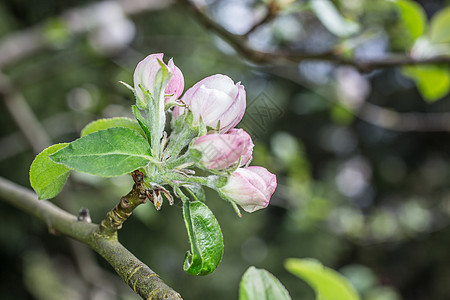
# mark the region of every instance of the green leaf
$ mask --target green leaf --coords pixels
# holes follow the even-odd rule
[[[206,275],[213,272],[217,267],[221,260],[223,252],[223,236],[219,225],[213,214],[206,205],[198,201],[184,201],[183,208],[183,214],[192,250],[187,252],[184,263],[184,270],[191,275]]]
[[[154,160],[150,153],[150,149],[147,140],[134,130],[128,128],[116,127],[95,132],[80,138],[72,142],[66,147],[62,149],[50,156],[53,161],[60,163],[71,169],[95,175],[106,177],[111,177],[129,173],[136,169],[146,166],[150,162]]]
[[[133,105],[132,108],[133,115],[134,115],[138,123],[142,129],[145,133],[145,135],[149,143],[151,143],[151,136],[149,127],[147,122],[140,112],[138,107],[135,105]]]
[[[337,272],[322,265],[319,261],[312,259],[296,259],[292,258],[287,260],[284,267],[291,273],[304,280],[315,290],[318,300],[360,300],[359,296],[355,290],[345,278]]]
[[[450,43],[450,6],[443,9],[436,13],[431,20],[430,25],[430,32],[429,32],[431,43]]]
[[[448,67],[432,65],[422,66],[411,66],[402,68],[403,74],[413,79],[416,84],[419,91],[423,97],[426,101],[433,102],[443,97],[449,93],[450,89],[450,71]]]
[[[109,128],[120,127],[128,128],[136,131],[140,134],[145,137],[145,133],[144,132],[137,122],[129,118],[123,117],[116,117],[114,118],[99,119],[91,122],[85,126],[81,132],[81,137],[85,136],[92,133],[100,130],[104,130]]]
[[[347,37],[356,33],[359,31],[359,24],[351,20],[345,19],[339,12],[331,1],[327,0],[312,0],[308,3],[310,3],[312,9],[320,21],[330,32],[339,37]]]
[[[49,199],[55,197],[62,189],[66,181],[70,171],[70,169],[63,165],[56,163],[49,158],[50,155],[70,144],[66,143],[62,143],[53,145],[45,149],[40,153],[36,157],[32,163],[30,169],[30,182],[32,187],[36,192],[39,199]]]
[[[399,9],[402,21],[407,30],[412,43],[425,32],[426,26],[426,15],[422,7],[417,3],[413,1],[407,0],[398,0],[393,2],[398,6],[398,10]]]
[[[247,269],[242,278],[240,283],[239,294],[239,300],[258,300],[262,299],[275,300],[290,300],[291,298],[288,292],[279,280],[273,275],[269,272],[263,269],[258,269],[252,266]]]

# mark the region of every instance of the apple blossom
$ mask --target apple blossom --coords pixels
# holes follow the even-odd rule
[[[218,189],[218,191],[222,197],[239,205],[247,212],[252,212],[267,207],[271,197],[277,187],[276,176],[263,167],[253,166],[244,168],[238,168],[228,179],[225,185]]]
[[[141,108],[146,107],[146,98],[140,86],[152,94],[154,93],[155,78],[157,73],[161,68],[159,61],[163,62],[164,53],[150,54],[138,64],[135,70],[133,79],[134,81],[134,89],[138,104]],[[175,64],[171,58],[166,66],[172,76],[165,89],[165,101],[174,100],[181,96],[184,88],[184,78],[180,69]]]
[[[232,129],[225,134],[216,133],[214,134],[208,134],[195,139],[190,148],[191,152],[195,158],[196,153],[200,153],[199,161],[200,165],[207,169],[217,170],[226,169],[236,165],[240,161],[240,166],[246,165],[251,159],[254,145],[249,134],[242,129]]]
[[[194,116],[193,125],[198,125],[201,117],[204,124],[215,129],[220,122],[219,132],[224,133],[237,125],[243,117],[246,106],[246,95],[244,87],[239,82],[235,84],[232,79],[225,75],[217,74],[208,77],[198,82],[185,93],[181,100],[192,112]],[[182,107],[175,107],[173,116],[176,118],[186,110]]]

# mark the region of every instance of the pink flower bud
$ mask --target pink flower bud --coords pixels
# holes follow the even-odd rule
[[[226,184],[218,190],[221,196],[241,206],[246,212],[252,212],[267,207],[271,197],[277,187],[276,176],[263,167],[255,166],[237,169],[229,178]]]
[[[199,162],[202,166],[208,169],[219,170],[226,169],[236,165],[240,161],[240,166],[247,164],[251,159],[254,145],[249,134],[242,129],[231,129],[227,134],[210,134],[199,137],[193,143],[191,147],[191,153],[195,156],[195,154],[192,150],[199,151],[201,155]]]
[[[164,53],[150,54],[138,64],[135,70],[133,79],[135,92],[138,102],[143,101],[146,99],[142,89],[138,86],[140,85],[151,93],[154,93],[155,76],[161,67],[158,60],[163,61]],[[184,88],[184,78],[182,73],[179,68],[175,66],[172,59],[170,59],[167,67],[172,76],[165,90],[165,95],[173,95],[165,97],[165,101],[174,100],[181,96]]]
[[[182,100],[192,112],[194,117],[193,125],[198,125],[201,117],[204,124],[215,129],[220,121],[220,133],[226,132],[237,125],[243,117],[246,106],[246,95],[244,87],[239,82],[235,84],[227,75],[216,74],[208,77],[198,82],[183,95]],[[185,109],[181,107],[176,107],[173,114],[174,118],[183,113]]]
[[[166,101],[167,103],[168,99],[173,100],[173,101],[179,98],[183,92],[184,88],[184,79],[183,75],[181,71],[178,67],[176,67],[173,61],[173,58],[171,58],[168,63],[168,67],[169,71],[173,74],[173,76],[169,82],[165,90],[165,94],[168,95],[173,95],[170,97],[166,97]]]

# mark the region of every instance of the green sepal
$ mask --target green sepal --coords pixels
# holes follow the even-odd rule
[[[221,260],[223,252],[223,236],[219,225],[213,214],[206,205],[199,201],[184,201],[183,206],[183,214],[191,246],[191,250],[186,253],[183,270],[192,275],[206,275],[212,273],[217,267]]]
[[[239,290],[239,300],[258,300],[262,299],[291,300],[291,298],[288,292],[281,282],[271,273],[263,269],[258,269],[252,266],[247,269],[241,280]]]
[[[67,179],[70,172],[70,169],[63,165],[56,163],[49,158],[50,155],[70,144],[66,143],[62,143],[60,144],[56,144],[49,147],[40,152],[33,161],[30,167],[30,171],[29,175],[30,179],[30,184],[37,194],[40,200],[53,198],[61,191]]]
[[[148,106],[151,101],[152,101],[152,96],[148,90],[144,88],[140,83],[138,86],[138,87],[142,92],[145,98],[143,99],[139,98],[137,93],[135,92],[134,92],[136,100],[136,105],[140,108],[138,109],[144,110],[148,109]]]
[[[149,126],[146,120],[142,115],[139,110],[138,106],[134,105],[132,107],[132,112],[141,128],[145,133],[145,135],[150,145],[151,141],[151,136]]]
[[[151,155],[150,149],[147,140],[134,130],[128,128],[116,127],[95,132],[80,138],[72,142],[67,146],[51,155],[50,158],[55,162],[62,164],[68,168],[94,175],[106,177],[113,177],[129,173],[152,162],[157,162]]]
[[[294,275],[306,281],[315,291],[318,299],[323,300],[360,300],[359,296],[351,284],[341,275],[335,271],[322,265],[319,261],[312,259],[296,259],[292,258],[285,261],[285,268]]]
[[[198,150],[193,148],[190,145],[189,150],[190,157],[196,162],[198,162],[202,159],[203,155],[202,152]],[[192,141],[191,144],[192,146]]]
[[[193,128],[193,115],[191,111],[186,108],[185,109],[184,113],[180,115],[176,118],[172,118],[171,124],[174,133],[178,133],[181,132],[184,127],[188,126],[192,128]]]
[[[143,136],[146,137],[146,136],[143,130],[136,121],[126,117],[116,117],[110,118],[99,119],[91,122],[86,125],[81,132],[81,138],[87,135],[100,130],[104,130],[109,128],[120,127],[128,128],[136,131]]]
[[[172,133],[169,144],[168,144],[166,153],[166,157],[171,157],[172,159],[176,159],[182,154],[181,152],[185,147],[189,145],[194,138],[198,136],[198,131],[192,127],[192,112],[187,114],[178,118],[177,118],[173,124],[174,131]]]
[[[133,87],[126,83],[122,81],[117,81],[126,87],[128,89],[134,93],[135,93],[135,89]]]

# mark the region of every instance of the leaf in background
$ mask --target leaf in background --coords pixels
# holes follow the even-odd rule
[[[68,146],[53,154],[50,158],[54,161],[62,164],[69,168],[90,174],[106,177],[112,177],[117,176],[131,172],[136,169],[146,166],[153,158],[150,153],[150,149],[147,140],[134,130],[127,128],[117,127],[95,132],[80,138],[70,143]]]
[[[273,275],[269,272],[263,269],[258,269],[252,266],[247,269],[241,280],[239,290],[239,300],[258,300],[262,299],[275,300],[290,300],[291,298],[288,292],[279,280]]]
[[[422,7],[422,6],[415,2],[410,0],[397,0],[393,2],[397,5],[400,12],[401,19],[409,34],[411,39],[411,44],[419,37],[424,34],[426,27],[426,16],[425,12]]]
[[[40,153],[36,157],[32,163],[30,169],[30,182],[32,187],[36,192],[40,200],[53,198],[61,191],[66,181],[70,171],[70,169],[63,165],[56,163],[49,158],[50,155],[70,144],[66,143],[62,143],[53,145],[45,149]]]
[[[308,3],[310,3],[312,9],[320,21],[330,32],[339,37],[347,37],[356,33],[359,31],[359,24],[353,21],[344,18],[339,12],[331,1],[327,0],[312,0]]]
[[[338,124],[347,125],[349,125],[355,118],[354,114],[352,113],[351,109],[350,109],[339,103],[338,103],[334,105],[333,105],[330,111],[331,117],[333,121],[334,122]]]
[[[140,112],[138,107],[135,105],[133,105],[132,108],[132,112],[141,128],[145,133],[147,139],[150,144],[151,142],[151,136],[147,121],[145,119]]]
[[[85,126],[81,132],[81,137],[85,136],[92,133],[100,130],[104,130],[109,128],[120,127],[128,128],[136,131],[140,134],[145,137],[145,134],[142,129],[137,122],[129,118],[123,117],[114,117],[116,118],[111,118],[99,119],[91,122]]]
[[[187,252],[184,263],[184,271],[192,275],[206,275],[213,272],[217,267],[221,260],[223,252],[223,236],[219,225],[213,214],[206,205],[198,201],[185,201],[183,205],[183,214],[192,250]]]
[[[431,20],[430,25],[430,30],[429,35],[432,43],[450,43],[450,6],[441,10],[435,14]]]
[[[316,260],[310,259],[296,259],[292,258],[287,260],[285,264],[286,269],[293,274],[306,281],[315,291],[318,299],[323,300],[360,300],[359,296],[355,290],[344,277],[337,272],[324,266]]]
[[[432,65],[426,66],[415,66],[403,67],[402,70],[403,74],[413,79],[419,91],[423,97],[426,101],[433,102],[447,95],[450,90],[450,71],[448,67]]]

